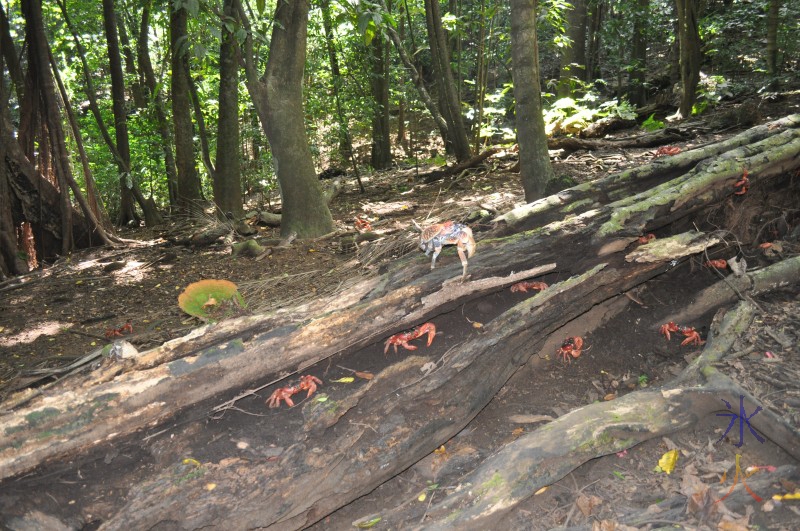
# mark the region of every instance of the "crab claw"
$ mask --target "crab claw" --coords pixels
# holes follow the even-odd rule
[[[416,337],[420,337],[426,333],[428,333],[427,347],[431,345],[436,334],[436,328],[434,324],[430,322],[425,323],[418,328],[416,332]]]

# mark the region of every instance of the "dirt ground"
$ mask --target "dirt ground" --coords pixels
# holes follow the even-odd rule
[[[248,303],[248,311],[268,311],[346,288],[347,283],[377,272],[392,254],[370,255],[370,241],[356,246],[340,236],[296,243],[259,259],[232,255],[226,242],[201,247],[174,244],[175,236],[197,230],[204,219],[174,220],[168,229],[126,229],[120,236],[132,240],[128,247],[94,249],[73,254],[24,278],[24,284],[0,284],[0,399],[27,385],[48,386],[65,371],[48,373],[80,359],[121,335],[142,351],[185,334],[202,323],[179,310],[176,297],[190,282],[211,278],[235,281]],[[703,266],[700,257],[678,263],[629,296],[622,295],[573,321],[549,338],[547,346],[529,359],[469,426],[438,450],[398,476],[316,524],[315,529],[348,529],[356,519],[414,500],[427,505],[456,487],[457,477],[508,442],[573,409],[600,400],[610,400],[642,387],[663,385],[680,372],[702,349],[658,334],[665,318],[689,304],[697,291],[719,280],[721,273]],[[623,452],[590,461],[517,507],[497,528],[520,529],[751,529],[797,529],[800,501],[773,502],[772,495],[793,492],[800,482],[797,462],[768,440],[761,444],[747,428],[740,448],[738,426],[726,433],[729,417],[715,415],[699,420],[696,429],[652,440]],[[274,386],[237,403],[237,409],[217,418],[208,413],[225,396],[136,438],[101,446],[90,455],[0,482],[0,526],[16,529],[48,528],[46,516],[20,517],[36,510],[76,529],[95,529],[122,504],[133,485],[119,480],[168,467],[188,458],[201,462],[217,462],[234,454],[248,458],[278,458],[288,442],[283,435],[301,424],[296,410],[268,409],[264,404]],[[421,185],[413,176],[433,168],[401,168],[365,176],[366,194],[359,194],[351,181],[331,205],[338,228],[352,235],[355,216],[367,216],[376,232],[407,239],[408,247],[392,247],[394,253],[415,252],[412,219],[424,224],[426,217],[461,219],[479,210],[504,212],[523,202],[518,176],[508,172],[514,155],[501,153],[482,169],[460,178]],[[755,300],[762,311],[736,350],[742,355],[718,367],[797,429],[800,425],[800,293],[778,292]],[[474,323],[484,322],[532,294],[500,292],[433,319],[439,331],[433,344],[412,353],[435,361],[462,339],[458,334],[482,332]],[[654,150],[618,150],[612,153],[575,153],[554,162],[555,173],[582,182],[651,160]],[[342,359],[336,356],[306,371],[325,380],[325,393],[348,393],[347,384],[327,383],[359,371],[377,372],[408,352],[384,354],[373,346]],[[715,258],[746,257],[752,269],[774,261],[756,246],[738,247],[733,243],[715,249]],[[738,223],[734,210],[746,207],[746,198],[698,216],[698,225]],[[555,355],[563,339],[572,335],[584,337],[583,355],[566,363]],[[678,463],[671,475],[654,470],[663,454],[677,449]],[[734,484],[737,456],[758,503],[739,480],[730,496],[719,502]],[[765,211],[792,209],[774,199],[752,195]],[[278,231],[251,220],[260,241],[279,238]],[[762,231],[767,221],[742,227],[740,219],[733,235]],[[705,337],[714,314],[689,323]],[[778,236],[787,237],[786,257],[799,247],[788,239],[797,226],[786,226]],[[193,453],[171,441],[188,438],[204,443]],[[723,138],[709,135],[680,146],[684,149]],[[480,219],[472,224],[478,240],[488,223]],[[552,284],[563,279],[554,273],[538,279]],[[406,204],[385,213],[387,203]],[[788,112],[798,112],[796,102],[788,105]],[[720,414],[728,410],[720,400]]]

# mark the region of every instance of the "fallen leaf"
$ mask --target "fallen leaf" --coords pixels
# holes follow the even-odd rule
[[[368,529],[373,527],[381,521],[383,517],[377,516],[353,522],[354,526],[360,529]]]
[[[446,454],[446,450],[445,445],[441,445],[440,447],[435,450],[434,449],[434,454],[440,455],[445,454]]]
[[[658,466],[656,468],[656,472],[665,472],[670,475],[675,468],[679,454],[677,450],[670,450],[662,455],[658,462]]]
[[[427,493],[426,492],[422,492],[418,497],[418,501],[423,502],[425,501],[427,497]]]
[[[524,432],[525,431],[524,428],[520,427],[516,428],[512,431],[512,436],[516,437],[520,437]]]
[[[541,494],[548,490],[549,488],[549,486],[544,486],[536,491],[533,496]]]
[[[339,383],[353,383],[355,379],[354,377],[343,377],[338,379],[332,380],[330,380],[330,382]]]
[[[355,371],[354,374],[358,377],[363,379],[370,380],[374,378],[374,374],[367,372]]]

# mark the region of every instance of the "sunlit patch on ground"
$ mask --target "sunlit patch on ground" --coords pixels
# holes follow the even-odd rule
[[[10,347],[21,344],[26,344],[31,343],[41,336],[46,335],[56,335],[60,332],[71,327],[72,323],[53,321],[46,321],[37,324],[14,335],[0,335],[0,347]]]

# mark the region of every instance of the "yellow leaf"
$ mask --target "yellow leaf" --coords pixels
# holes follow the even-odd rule
[[[673,449],[663,454],[659,460],[657,469],[666,473],[670,475],[675,468],[679,454],[677,450]]]
[[[777,501],[788,500],[800,500],[800,491],[795,491],[797,492],[781,495],[777,495],[779,494],[773,495],[772,499]]]
[[[200,466],[200,462],[192,458],[186,458],[184,459],[183,459],[182,463],[187,465]]]
[[[484,326],[483,323],[477,322],[472,322],[473,329],[474,328],[479,329],[483,327]]]
[[[330,380],[330,382],[339,383],[353,383],[355,379],[354,377],[344,377],[334,380]]]
[[[316,397],[316,401],[319,402],[325,402],[328,400],[328,396],[324,395],[319,395]]]
[[[316,252],[316,250],[312,248],[311,248],[307,251],[310,252]]]
[[[440,447],[435,450],[434,449],[434,454],[440,455],[446,453],[445,445],[441,445]]]
[[[426,492],[422,492],[418,497],[418,501],[423,502],[425,501],[427,497]]]
[[[535,492],[534,495],[538,495],[543,493],[549,489],[549,486],[544,486]]]
[[[217,485],[214,483],[208,483],[205,485],[205,489],[208,491],[213,491],[216,487]]]
[[[79,280],[74,284],[79,285],[83,284],[83,280]]]

